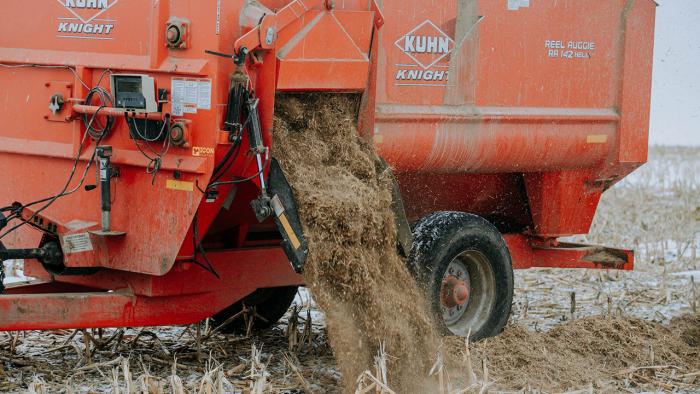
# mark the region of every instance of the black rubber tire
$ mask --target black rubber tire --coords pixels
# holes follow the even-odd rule
[[[270,328],[274,325],[282,318],[289,308],[294,300],[298,290],[297,286],[281,287],[275,288],[259,289],[244,299],[228,307],[211,318],[213,327],[217,327],[242,310],[243,303],[250,307],[255,307],[257,314],[265,318],[267,322],[259,319],[255,319],[253,325],[253,330],[262,330]],[[246,331],[244,319],[241,317],[224,327],[221,331],[225,333],[242,333]]]
[[[502,235],[493,225],[481,217],[460,212],[437,212],[424,217],[414,226],[414,242],[409,259],[409,268],[426,294],[439,329],[446,335],[470,336],[472,340],[479,340],[497,335],[502,332],[508,321],[512,305],[514,284],[511,256]],[[467,269],[469,276],[473,275],[471,265],[477,265],[485,267],[475,272],[474,278],[485,277],[487,285],[480,284],[471,279],[470,290],[470,298],[465,305],[462,317],[448,327],[443,316],[446,312],[442,306],[440,295],[444,275],[455,258]],[[473,308],[479,311],[472,313],[472,322],[463,323],[469,319],[467,315]],[[481,263],[471,262],[469,255]]]

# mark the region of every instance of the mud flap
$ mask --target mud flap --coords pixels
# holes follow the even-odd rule
[[[301,273],[308,254],[308,244],[303,234],[303,230],[299,216],[295,196],[277,160],[273,158],[270,164],[270,170],[268,180],[268,186],[269,194],[272,196],[271,203],[274,219],[279,231],[283,238],[282,247],[294,269],[297,273]]]
[[[413,243],[413,234],[406,215],[401,193],[398,183],[392,171],[385,159],[379,158],[377,162],[378,168],[381,172],[385,172],[390,178],[392,182],[392,203],[391,207],[394,214],[395,223],[397,231],[397,235],[398,249],[403,257],[407,257],[410,253]]]

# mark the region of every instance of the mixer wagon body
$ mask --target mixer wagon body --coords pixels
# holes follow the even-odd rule
[[[632,251],[559,243],[557,237],[587,233],[603,192],[646,161],[647,153],[655,4],[652,0],[460,0],[440,2],[421,0],[221,0],[215,1],[43,0],[30,9],[23,0],[5,0],[0,29],[0,206],[11,220],[0,234],[4,256],[25,257],[25,272],[37,281],[8,287],[0,298],[0,330],[187,324],[207,318],[260,288],[303,285],[303,278],[290,266],[275,219],[258,220],[250,204],[263,195],[271,165],[258,166],[267,149],[273,157],[272,134],[275,97],[280,94],[319,91],[358,95],[358,128],[393,168],[399,184],[408,219],[413,222],[432,212],[449,210],[478,214],[496,225],[507,242],[515,268],[547,267],[632,269]],[[231,76],[236,70],[245,72],[258,100],[262,150],[255,150],[249,133],[236,134],[227,122]],[[94,130],[111,122],[109,135],[85,137],[88,123]],[[144,109],[114,103],[145,99]],[[222,170],[233,145],[241,151]],[[105,186],[95,168],[109,171]],[[139,135],[150,125],[153,141]],[[231,59],[207,51],[236,55],[239,66]],[[95,152],[96,141],[112,150]],[[136,80],[139,96],[130,94]]]

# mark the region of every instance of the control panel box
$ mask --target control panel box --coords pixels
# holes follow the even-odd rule
[[[111,74],[111,85],[116,107],[132,111],[150,113],[158,112],[158,104],[156,94],[157,90],[154,78],[146,75],[138,74]]]

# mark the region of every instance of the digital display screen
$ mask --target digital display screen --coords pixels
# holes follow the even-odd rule
[[[142,88],[141,80],[137,78],[121,78],[116,81],[117,88],[117,92],[122,93],[141,93],[141,86]]]

